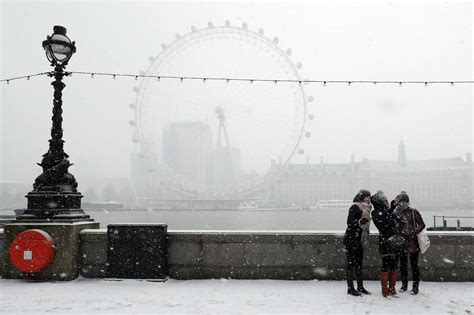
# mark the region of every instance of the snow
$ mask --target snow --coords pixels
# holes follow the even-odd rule
[[[151,313],[157,314],[168,313],[261,313],[366,314],[384,314],[388,313],[411,314],[472,314],[474,301],[472,282],[457,283],[435,282],[421,282],[419,295],[414,296],[402,292],[399,298],[382,298],[378,281],[367,281],[364,286],[374,294],[369,296],[355,297],[346,295],[346,281],[316,281],[248,280],[169,280],[165,282],[152,282],[141,280],[128,280],[116,281],[112,280],[80,278],[70,282],[30,282],[18,280],[0,280],[0,313],[9,314],[40,313],[92,313],[109,314],[132,313],[136,314]]]

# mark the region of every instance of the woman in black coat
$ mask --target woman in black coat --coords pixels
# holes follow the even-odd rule
[[[408,259],[409,257],[413,278],[413,287],[410,294],[416,295],[419,291],[420,273],[418,263],[419,253],[420,251],[417,236],[425,227],[425,224],[419,211],[411,207],[409,203],[409,196],[404,192],[399,193],[399,201],[392,214],[397,223],[398,228],[401,234],[406,239],[406,245],[404,249],[400,254],[400,270],[402,282],[402,287],[400,288],[400,292],[406,291],[408,286]]]
[[[347,261],[346,273],[348,288],[347,293],[351,295],[358,296],[362,294],[371,294],[363,287],[362,273],[363,251],[363,243],[368,241],[369,225],[371,220],[370,215],[371,208],[370,201],[370,192],[366,190],[360,190],[354,198],[354,204],[349,209],[347,220],[347,228],[344,237],[344,242]],[[353,280],[354,271],[357,279],[357,290],[354,289]]]
[[[372,219],[379,232],[379,251],[382,258],[382,265],[380,275],[382,290],[382,294],[385,298],[390,295],[398,297],[395,287],[397,279],[397,271],[398,255],[400,248],[397,248],[396,244],[403,246],[403,243],[396,243],[395,240],[397,237],[403,241],[404,241],[403,237],[398,232],[397,227],[397,223],[391,214],[389,203],[387,198],[383,192],[380,190],[371,197],[371,202],[374,208],[372,212]]]

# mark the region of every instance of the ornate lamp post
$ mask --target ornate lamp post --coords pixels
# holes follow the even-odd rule
[[[63,77],[69,74],[63,70],[76,50],[75,44],[66,35],[66,28],[59,26],[54,26],[54,33],[41,43],[54,70],[49,76],[56,78],[52,83],[54,89],[53,114],[52,121],[51,138],[49,142],[49,151],[43,155],[42,162],[37,164],[43,168],[43,173],[36,178],[32,191],[27,194],[28,203],[27,208],[16,220],[23,221],[53,221],[60,222],[83,221],[91,221],[90,216],[85,214],[81,207],[82,194],[76,190],[78,185],[73,175],[68,172],[68,168],[72,165],[63,149],[62,110],[62,91],[65,85],[62,81]]]

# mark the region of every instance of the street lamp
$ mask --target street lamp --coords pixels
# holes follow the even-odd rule
[[[90,216],[85,214],[81,207],[82,194],[77,191],[78,184],[74,176],[67,171],[71,164],[63,148],[62,111],[62,91],[65,85],[62,81],[63,77],[69,74],[63,70],[76,50],[75,44],[66,35],[66,28],[59,26],[54,26],[52,35],[42,42],[47,57],[54,69],[48,76],[56,78],[52,83],[54,91],[52,126],[48,152],[43,155],[42,162],[37,164],[43,168],[43,173],[36,178],[32,191],[27,194],[28,203],[27,209],[16,219],[20,221],[53,221],[60,222],[91,221]]]

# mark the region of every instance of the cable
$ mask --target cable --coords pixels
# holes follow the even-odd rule
[[[158,82],[164,79],[175,79],[181,82],[188,80],[198,80],[204,83],[208,81],[224,81],[228,83],[232,81],[242,81],[251,83],[258,82],[270,82],[275,84],[280,83],[298,83],[296,84],[321,83],[324,87],[328,84],[344,84],[350,86],[357,84],[370,84],[374,85],[381,84],[396,84],[400,86],[407,84],[422,84],[427,87],[430,84],[448,84],[452,85],[457,84],[474,84],[474,81],[470,80],[389,80],[317,80],[275,79],[253,78],[209,77],[187,76],[149,75],[141,74],[114,73],[102,72],[69,71],[65,75],[77,74],[82,75],[90,75],[92,79],[96,76],[109,76],[115,79],[118,77],[130,77],[136,80],[139,78],[155,78]],[[0,80],[0,82],[5,82],[9,85],[9,82],[14,80],[25,79],[29,80],[30,77],[45,75],[51,75],[51,72],[44,72],[35,74],[16,77]]]
[[[25,79],[29,80],[32,77],[40,76],[44,75],[48,75],[52,73],[50,72],[43,72],[39,73],[27,75],[16,77],[14,77],[6,79],[1,79],[0,82],[6,82],[8,85],[10,81],[12,81],[21,79]]]

